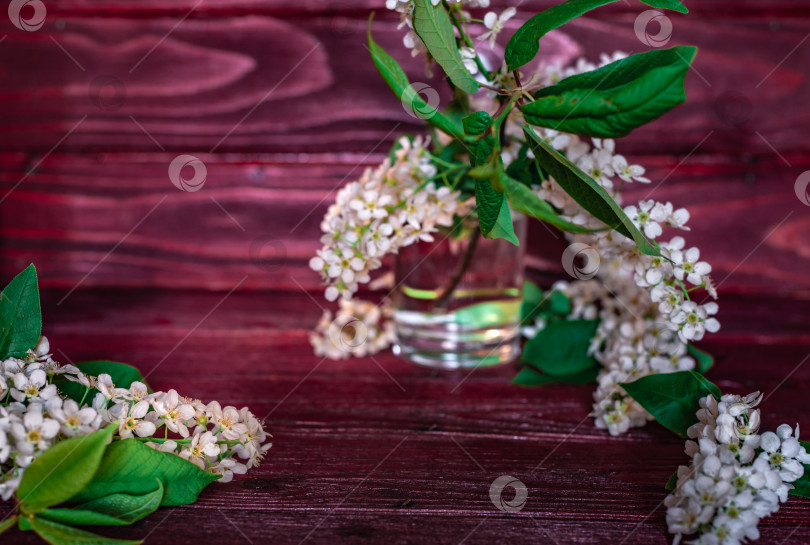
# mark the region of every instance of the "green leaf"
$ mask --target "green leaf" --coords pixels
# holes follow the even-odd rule
[[[54,444],[37,457],[28,467],[24,473],[17,491],[23,513],[36,513],[44,509],[64,502],[71,498],[84,488],[91,480],[99,467],[107,445],[117,428],[117,424],[112,424],[103,429],[88,435],[69,438]]]
[[[504,201],[504,195],[496,191],[488,180],[484,179],[477,179],[475,187],[476,205],[480,228],[483,235],[486,236],[491,232],[498,220],[501,208]]]
[[[514,227],[508,203],[506,199],[504,199],[501,204],[500,210],[494,227],[486,237],[492,239],[502,238],[517,246],[521,245],[514,231]]]
[[[667,482],[665,486],[665,489],[671,491],[675,489],[677,485],[678,479],[678,471],[676,470],[670,477]]]
[[[599,367],[595,366],[573,374],[557,376],[541,373],[529,366],[525,366],[513,380],[513,384],[524,386],[542,386],[550,384],[558,384],[562,383],[577,384],[588,384],[595,381],[599,371]]]
[[[599,320],[558,320],[549,323],[531,339],[527,343],[522,354],[521,361],[549,375],[558,377],[571,375],[585,371],[597,365],[596,360],[588,352],[591,341],[595,334]]]
[[[541,316],[547,319],[552,319],[567,316],[571,311],[571,305],[570,300],[566,294],[559,290],[553,290],[547,293],[543,292],[540,288],[530,281],[524,281],[521,309],[521,319],[522,323],[528,325],[532,324],[537,317]]]
[[[718,399],[722,396],[719,388],[700,374],[694,371],[681,371],[673,373],[647,375],[633,382],[620,384],[630,396],[634,399],[645,409],[662,425],[682,437],[686,437],[687,429],[698,421],[696,413],[699,409],[699,400],[710,394]]]
[[[110,361],[98,360],[79,363],[75,366],[88,375],[97,377],[101,374],[109,374],[116,387],[127,388],[134,382],[140,382],[146,384],[145,380],[138,369],[128,364]],[[62,396],[68,397],[78,402],[92,399],[97,390],[91,388],[91,392],[86,394],[86,388],[80,384],[68,380],[62,375],[53,375],[53,381]],[[151,391],[147,384],[147,390]]]
[[[426,102],[412,87],[405,73],[396,61],[382,48],[374,42],[371,33],[372,16],[369,20],[368,35],[368,45],[373,61],[383,78],[399,99],[407,101],[414,112],[419,112],[419,116],[425,119],[440,130],[460,140],[465,139],[462,129],[456,125],[445,116]]]
[[[41,320],[40,301],[35,266],[31,264],[14,278],[0,294],[0,357],[0,361],[9,357],[24,358],[28,350],[35,347],[41,335]]]
[[[154,479],[160,480],[165,491],[161,505],[166,506],[194,503],[201,491],[219,477],[201,469],[192,463],[174,454],[160,452],[148,447],[136,439],[128,439],[115,442],[108,447],[98,469],[91,482],[86,485],[81,492],[71,499],[71,504],[79,505],[100,500],[113,494],[144,495],[154,491]]]
[[[810,497],[810,465],[806,464],[803,464],[804,470],[804,475],[799,479],[791,484],[795,487],[789,491],[789,494],[801,497]],[[800,445],[804,447],[810,453],[810,443],[803,441],[799,441]]]
[[[519,28],[509,41],[505,50],[505,59],[510,71],[514,70],[531,61],[539,51],[539,40],[550,31],[595,8],[611,3],[617,0],[570,0],[551,7],[531,18]],[[642,0],[645,4],[657,8],[668,9],[683,13],[689,12],[682,3],[676,0]]]
[[[705,374],[714,364],[714,358],[709,354],[701,350],[688,343],[687,348],[688,353],[696,360],[698,372]]]
[[[519,241],[515,235],[508,203],[502,194],[495,191],[489,181],[484,179],[477,179],[475,189],[477,210],[481,232],[484,237],[492,239],[503,238],[515,245],[519,246]]]
[[[543,88],[535,96],[535,100],[522,108],[526,121],[531,124],[591,137],[616,138],[624,136],[636,128],[659,117],[685,100],[684,80],[696,52],[694,47],[679,46],[665,50],[655,50],[630,56],[595,70],[567,78],[556,85]]]
[[[540,166],[553,177],[556,182],[579,204],[597,218],[613,229],[633,240],[644,254],[659,256],[661,252],[646,239],[611,196],[600,185],[573,163],[544,141],[529,126],[524,126],[524,131]]]
[[[121,494],[111,494],[79,505],[74,508],[50,508],[43,511],[38,515],[53,521],[73,525],[128,525],[147,516],[153,512],[160,506],[164,493],[163,485],[159,478],[153,483],[154,491],[141,495]]]
[[[490,114],[484,111],[477,111],[463,118],[462,123],[466,134],[475,136],[483,134],[487,131],[494,121],[490,115]]]
[[[472,144],[471,154],[470,152],[471,163],[473,167],[482,166],[488,167],[487,162],[494,149],[494,140],[491,136],[487,136],[479,140]]]
[[[539,168],[533,156],[528,158],[528,151],[531,149],[527,143],[523,143],[520,148],[517,157],[506,167],[506,174],[522,184],[530,188],[541,185],[548,177]]]
[[[4,533],[7,530],[13,527],[17,521],[16,515],[12,515],[5,520],[0,523],[0,534]]]
[[[37,517],[33,517],[31,521],[32,528],[39,536],[52,545],[136,545],[143,541],[132,541],[109,538]]]
[[[457,45],[455,33],[449,16],[442,3],[434,6],[432,0],[413,0],[413,28],[424,43],[432,57],[437,61],[453,84],[462,90],[470,94],[477,93],[479,86],[464,65]]]
[[[498,184],[507,198],[511,207],[516,210],[568,232],[579,233],[589,233],[593,230],[572,223],[560,217],[549,204],[538,196],[528,187],[513,179],[502,171],[498,171]]]
[[[543,290],[533,282],[525,279],[523,286],[521,308],[521,319],[522,323],[531,323],[539,312],[538,309],[544,302],[547,297]]]

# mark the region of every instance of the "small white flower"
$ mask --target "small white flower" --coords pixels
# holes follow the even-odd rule
[[[46,400],[58,395],[56,386],[48,383],[48,378],[46,373],[40,369],[34,369],[29,375],[19,372],[12,376],[13,386],[10,390],[10,394],[13,399],[19,402],[39,400]]]
[[[195,434],[191,439],[189,445],[180,451],[180,456],[190,461],[205,471],[209,463],[209,458],[215,458],[220,454],[221,450],[214,436],[211,432],[205,432],[201,434]]]
[[[56,409],[49,409],[50,415],[61,424],[61,431],[67,436],[85,435],[94,432],[99,428],[101,421],[101,417],[95,409],[86,406],[80,408],[77,402],[71,399],[66,399],[60,408]]]
[[[247,471],[247,466],[231,458],[225,458],[216,465],[208,469],[210,472],[216,474],[223,476],[217,482],[224,483],[230,482],[235,474],[245,474]]]
[[[152,399],[151,403],[157,415],[164,423],[170,431],[178,433],[184,438],[189,436],[188,424],[195,414],[195,410],[193,406],[187,403],[183,403],[175,390],[172,389],[158,397]]]
[[[106,399],[110,400],[115,396],[116,390],[115,386],[109,374],[100,374],[92,383],[93,387],[99,391]]]
[[[218,402],[214,401],[206,407],[206,413],[213,425],[217,427],[217,433],[221,433],[226,439],[233,440],[239,440],[243,434],[248,430],[245,424],[240,422],[240,416],[235,407],[229,406],[222,408]]]
[[[642,166],[629,164],[624,156],[620,155],[614,155],[612,159],[612,167],[617,176],[622,180],[626,182],[635,181],[641,183],[651,183],[651,180],[645,177],[644,178],[645,170]]]
[[[672,252],[671,256],[673,263],[673,273],[675,277],[682,281],[685,279],[693,285],[698,285],[702,284],[702,277],[709,274],[712,270],[710,265],[703,261],[699,261],[700,253],[698,248],[694,247],[684,251],[676,250]]]
[[[129,407],[128,404],[119,404],[124,410],[118,420],[119,428],[119,435],[123,438],[129,438],[136,434],[139,437],[151,437],[156,431],[156,425],[152,420],[147,418],[150,407],[150,402],[146,400],[142,400]],[[167,422],[167,427],[173,431],[181,433],[180,426],[182,424],[171,420],[171,416],[176,413],[171,408],[163,416]],[[170,421],[175,426],[174,430],[169,424]]]
[[[474,75],[478,73],[479,69],[477,64],[475,60],[476,56],[476,51],[470,47],[464,46],[459,49],[462,61],[465,67],[470,74]]]
[[[513,7],[508,7],[499,15],[494,12],[488,12],[484,18],[484,25],[489,30],[478,37],[478,40],[489,40],[490,48],[494,48],[498,36],[503,29],[506,22],[516,14],[516,9]]]
[[[638,207],[634,206],[629,206],[624,209],[625,213],[638,228],[642,230],[647,237],[653,239],[660,235],[663,231],[659,223],[666,219],[660,214],[660,210],[654,209],[655,202],[651,200],[640,202]]]
[[[10,422],[10,431],[15,440],[16,449],[23,454],[32,454],[36,451],[46,450],[49,447],[52,439],[59,433],[60,425],[58,421],[48,418],[44,418],[42,412],[34,406],[27,411],[23,416],[21,420],[15,420]]]

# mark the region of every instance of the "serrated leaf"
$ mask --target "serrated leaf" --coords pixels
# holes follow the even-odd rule
[[[670,49],[656,50],[630,56],[592,71],[568,77],[555,85],[543,88],[535,94],[535,100],[521,108],[525,118],[528,123],[580,135],[605,138],[618,138],[662,115],[685,100],[684,80],[696,52],[694,47],[678,46]]]
[[[117,429],[117,424],[112,424],[103,429],[88,435],[69,438],[55,443],[41,454],[26,468],[16,494],[21,503],[21,508],[24,513],[36,513],[46,508],[65,502],[81,491],[91,480],[98,469],[108,444],[113,434]]]
[[[476,207],[481,233],[486,237],[494,227],[498,219],[502,205],[505,199],[503,194],[496,191],[488,180],[484,179],[477,179],[475,187]]]
[[[462,123],[466,134],[475,136],[480,135],[487,131],[494,121],[490,114],[484,111],[477,111],[463,118]]]
[[[75,496],[71,499],[71,504],[79,505],[98,500],[111,494],[145,495],[153,491],[155,479],[159,479],[164,487],[163,506],[182,505],[195,502],[200,492],[219,476],[204,471],[192,463],[174,454],[160,452],[148,447],[136,439],[127,439],[115,442],[108,447],[93,479]]]
[[[549,204],[534,193],[531,189],[512,178],[502,171],[497,172],[500,187],[507,198],[511,207],[516,210],[568,232],[579,233],[589,233],[593,230],[572,223],[560,217]]]
[[[612,197],[594,180],[568,159],[544,141],[529,126],[523,126],[524,131],[540,166],[579,204],[599,220],[620,233],[633,240],[641,251],[646,254],[656,256],[660,255],[660,251],[647,240]]]
[[[631,383],[620,383],[627,393],[655,418],[659,423],[682,437],[686,437],[687,429],[698,421],[696,414],[700,407],[699,400],[710,394],[718,399],[722,396],[719,388],[700,374],[694,371],[681,371],[673,373],[647,375]]]
[[[539,50],[539,40],[550,31],[595,8],[617,1],[618,0],[569,0],[552,7],[534,16],[521,26],[508,42],[505,52],[505,59],[510,71],[514,70],[531,61],[537,54]],[[657,8],[668,9],[683,13],[689,12],[682,3],[676,0],[642,0],[644,4]]]
[[[517,246],[519,242],[515,234],[508,204],[503,194],[496,192],[488,180],[478,179],[475,186],[476,205],[481,233],[484,237],[492,239],[503,238]]]
[[[146,384],[145,380],[138,369],[125,363],[101,360],[76,363],[77,368],[87,375],[96,377],[101,374],[109,374],[116,387],[128,389],[133,382],[140,382]],[[83,400],[91,400],[97,390],[91,389],[90,393],[86,393],[86,388],[78,383],[68,380],[63,376],[58,374],[53,376],[53,381],[62,396],[68,397],[80,403]],[[147,390],[151,391],[147,384]]]
[[[437,61],[453,84],[460,89],[470,94],[478,92],[478,84],[464,65],[461,57],[452,23],[449,16],[442,3],[436,5],[430,0],[414,0],[412,21],[414,30],[424,43],[432,57]]]
[[[372,16],[369,20],[368,33],[368,46],[373,62],[386,82],[400,100],[406,100],[415,112],[420,112],[420,116],[439,129],[447,134],[463,140],[464,136],[462,129],[456,125],[440,112],[426,102],[412,87],[405,73],[396,61],[381,47],[372,39],[371,29]]]
[[[40,516],[52,521],[74,526],[91,525],[116,526],[121,525],[128,525],[147,516],[160,507],[164,493],[163,484],[158,478],[153,483],[154,491],[142,495],[122,494],[111,494],[76,506],[72,508],[48,508],[38,514]]]
[[[705,374],[714,364],[714,358],[706,352],[702,351],[688,343],[687,348],[688,353],[696,360],[696,366],[699,372]]]
[[[597,365],[596,360],[587,352],[598,327],[598,320],[560,320],[550,322],[531,339],[526,343],[520,361],[537,369],[546,374],[558,377],[573,375],[587,370]]]
[[[35,266],[31,264],[14,278],[0,294],[0,361],[9,357],[24,358],[29,350],[35,347],[41,335],[41,318],[40,301]]]
[[[54,522],[38,517],[34,517],[31,521],[31,527],[39,536],[52,545],[137,545],[142,541],[121,540],[109,538],[78,529],[62,524]]]
[[[595,381],[599,371],[599,367],[595,366],[580,372],[568,375],[557,376],[541,373],[529,366],[524,366],[511,383],[523,386],[542,386],[550,384],[559,384],[563,383],[572,384],[588,384]]]

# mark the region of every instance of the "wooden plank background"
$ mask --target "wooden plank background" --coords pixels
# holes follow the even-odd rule
[[[432,82],[400,46],[395,15],[384,12],[382,0],[321,1],[235,0],[64,0],[48,3],[45,25],[36,32],[20,32],[3,15],[0,29],[0,271],[5,280],[33,260],[40,272],[46,332],[62,361],[107,358],[131,362],[145,370],[154,386],[251,408],[268,419],[277,443],[259,471],[228,485],[212,486],[195,506],[162,511],[131,528],[107,531],[107,535],[147,538],[147,543],[224,542],[336,543],[666,543],[661,484],[683,459],[680,441],[654,425],[611,440],[590,422],[591,386],[527,390],[508,385],[513,368],[447,375],[416,369],[389,355],[349,362],[317,362],[305,337],[322,310],[317,277],[305,267],[317,244],[319,221],[336,188],[380,160],[399,133],[420,131],[377,75],[363,46],[368,16],[375,9],[374,37],[400,60],[414,80]],[[721,293],[722,331],[703,344],[719,358],[709,377],[730,392],[774,391],[763,412],[766,428],[785,421],[810,425],[804,409],[810,372],[803,365],[810,350],[810,208],[797,199],[793,182],[810,167],[810,4],[803,0],[709,0],[691,3],[689,17],[673,15],[673,43],[697,44],[701,52],[687,83],[689,103],[620,142],[619,150],[649,168],[656,198],[689,207],[693,217],[688,238],[713,265]],[[544,44],[546,58],[566,60],[611,50],[643,51],[632,24],[644,4],[619,2],[550,34]],[[763,543],[799,544],[810,541],[808,503],[795,499],[762,525]],[[535,225],[529,242],[531,274],[547,283],[561,275],[562,241]],[[518,514],[504,515],[489,503],[488,485],[501,474],[515,475],[530,487],[528,506]],[[179,192],[166,176],[169,163],[180,153],[198,156],[208,168],[205,186],[196,193]],[[533,13],[555,2],[524,1],[509,31]],[[653,187],[628,191],[628,199],[643,199]],[[114,82],[99,94],[99,82]]]

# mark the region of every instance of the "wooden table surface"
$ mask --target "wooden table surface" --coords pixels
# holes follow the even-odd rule
[[[61,362],[109,358],[138,365],[154,387],[250,408],[268,421],[276,442],[261,467],[229,484],[209,486],[196,505],[162,510],[131,527],[101,531],[119,537],[146,538],[146,544],[381,543],[553,543],[666,544],[662,486],[684,457],[682,441],[654,424],[613,439],[591,424],[592,385],[526,389],[510,385],[513,367],[444,374],[411,366],[388,354],[361,360],[319,361],[306,341],[323,303],[317,277],[305,266],[318,244],[320,218],[338,186],[379,161],[398,134],[420,130],[376,74],[363,46],[367,17],[376,8],[374,37],[403,63],[414,82],[424,78],[421,65],[401,49],[395,15],[383,13],[383,0],[111,0],[46,2],[49,16],[41,30],[23,33],[0,16],[0,275],[5,281],[32,261],[38,266],[43,294],[44,331]],[[617,144],[620,151],[649,168],[656,197],[691,211],[689,242],[699,246],[720,285],[722,329],[700,346],[718,357],[708,377],[729,393],[774,392],[763,404],[763,427],[795,422],[810,431],[807,394],[810,385],[810,208],[797,198],[793,182],[810,167],[810,5],[804,0],[686,0],[693,14],[673,17],[674,43],[696,43],[701,51],[687,82],[688,103]],[[561,61],[611,50],[642,51],[632,25],[643,4],[619,2],[547,36],[544,53]],[[795,497],[760,525],[763,545],[810,543],[810,502]],[[562,241],[535,224],[528,240],[530,273],[546,285],[561,276]],[[208,166],[205,187],[194,194],[177,191],[167,178],[168,163],[179,154],[194,154]],[[520,513],[503,514],[488,499],[493,479],[510,474],[527,485],[528,499]],[[524,1],[512,27],[554,1]],[[4,534],[3,543],[35,543],[32,534]],[[628,192],[628,199],[642,199],[653,187]],[[103,94],[98,81],[114,82]]]
[[[525,389],[509,384],[514,367],[445,373],[415,367],[390,355],[336,362],[314,358],[306,340],[307,330],[321,311],[305,292],[236,292],[223,300],[223,293],[136,291],[76,293],[56,307],[64,291],[44,293],[46,332],[62,361],[114,357],[140,366],[155,389],[179,388],[184,394],[250,407],[258,416],[266,415],[275,443],[261,467],[227,485],[212,484],[194,505],[161,510],[131,527],[99,530],[109,536],[145,538],[147,544],[196,543],[439,543],[443,544],[540,543],[669,544],[664,518],[665,482],[684,457],[682,441],[654,423],[615,439],[595,428],[589,415],[592,385]],[[763,404],[763,428],[793,421],[810,430],[806,396],[810,385],[810,347],[808,301],[726,297],[722,307],[723,330],[701,346],[718,356],[718,363],[708,376],[725,391],[774,393]],[[810,501],[792,497],[776,515],[761,522],[762,544],[798,545],[810,541]],[[512,475],[528,487],[528,500],[520,513],[502,513],[489,499],[489,484],[501,475]],[[35,543],[33,536],[16,533],[20,543]],[[752,305],[759,309],[756,323],[747,315]]]

